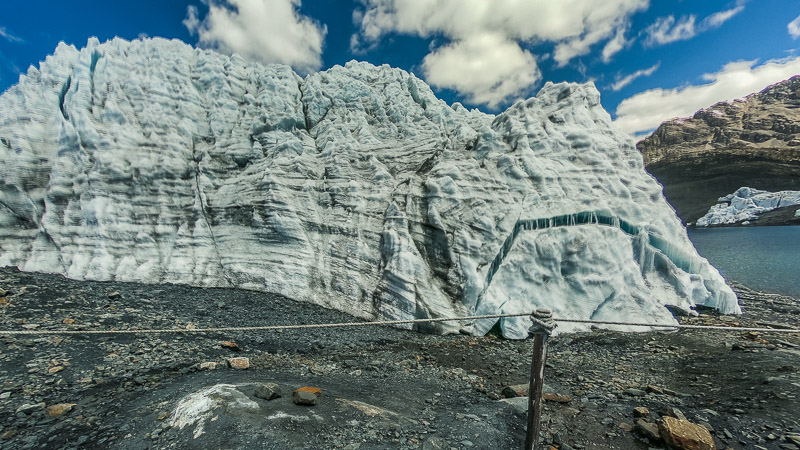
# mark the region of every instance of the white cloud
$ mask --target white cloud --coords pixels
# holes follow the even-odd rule
[[[730,19],[744,10],[744,4],[739,4],[739,5],[731,9],[718,12],[711,15],[707,17],[701,22],[700,27],[702,29],[708,29],[717,28]]]
[[[609,63],[614,55],[620,51],[628,45],[629,41],[625,39],[625,34],[627,30],[625,27],[619,27],[616,32],[615,36],[605,44],[602,53],[602,58],[604,63]]]
[[[695,15],[682,16],[681,18],[676,20],[675,16],[671,15],[659,18],[651,25],[644,30],[647,37],[644,44],[649,46],[662,45],[682,40],[688,40],[701,33],[717,28],[744,10],[745,1],[739,0],[736,7],[714,13],[705,18],[698,24],[696,23],[697,19]]]
[[[627,86],[635,80],[641,77],[648,76],[652,75],[660,66],[660,62],[646,69],[642,69],[635,72],[619,79],[615,83],[610,86],[613,91],[618,91]]]
[[[13,34],[4,27],[0,26],[0,37],[4,38],[10,42],[24,42],[24,39],[21,38]]]
[[[702,76],[709,83],[670,89],[654,89],[637,94],[622,101],[617,107],[615,124],[626,133],[635,134],[656,128],[663,121],[678,117],[687,117],[693,115],[696,111],[722,101],[730,101],[761,90],[767,86],[789,78],[800,73],[800,57],[793,57],[788,59],[768,61],[756,66],[756,61],[740,61],[728,63],[718,72]]]
[[[517,55],[517,59],[492,72],[499,77],[510,66],[521,67],[518,63],[523,60],[535,61],[533,55],[524,58],[520,43],[550,42],[555,44],[553,58],[557,65],[563,66],[576,57],[587,54],[593,45],[610,40],[603,51],[603,59],[608,60],[626,45],[624,34],[628,27],[631,15],[648,7],[650,0],[575,0],[569,1],[529,0],[360,0],[364,7],[353,15],[354,22],[359,26],[359,33],[351,39],[351,47],[355,52],[379,45],[382,36],[393,33],[414,35],[423,37],[442,36],[451,42],[440,49],[434,48],[426,60],[432,69],[445,56],[467,48],[484,53],[469,55],[477,61],[489,61],[493,59],[492,53],[499,50]],[[530,70],[514,72],[527,74],[511,82],[496,77],[493,81],[499,87],[493,90],[497,96],[506,91],[509,98],[520,90],[510,88],[523,79],[539,80],[538,70],[534,64]],[[453,88],[473,98],[490,98],[494,105],[500,102],[495,95],[487,96],[487,80],[480,83],[462,82]],[[496,49],[477,43],[485,40],[492,35],[500,47]]]
[[[790,35],[793,39],[797,39],[800,35],[800,16],[796,18],[787,25],[787,28]]]
[[[485,104],[493,108],[510,96],[518,96],[540,79],[541,75],[534,57],[530,52],[524,50],[515,42],[508,40],[497,34],[485,34],[468,38],[436,49],[424,58],[422,66],[427,81],[436,87],[454,89],[466,94],[470,103]]]
[[[677,21],[673,15],[659,18],[655,22],[644,31],[648,36],[645,42],[648,45],[662,45],[681,40],[687,40],[693,37],[697,34],[695,22],[697,17],[693,15],[683,17]]]
[[[199,46],[218,50],[229,53],[237,53],[244,57],[266,63],[286,63],[303,74],[320,69],[322,48],[327,28],[298,13],[301,0],[226,0],[208,0],[209,13],[204,19],[199,20],[197,7],[189,6],[183,23],[192,34],[197,34]]]

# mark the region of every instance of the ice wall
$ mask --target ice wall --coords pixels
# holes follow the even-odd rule
[[[118,39],[102,44],[92,38],[82,51],[63,44],[37,68],[32,68],[0,100],[0,264],[83,279],[186,283],[205,286],[234,286],[273,292],[369,318],[397,319],[524,311],[547,306],[563,316],[673,321],[664,304],[689,308],[698,304],[714,306],[727,313],[739,312],[735,298],[716,270],[698,256],[656,182],[645,171],[631,140],[613,127],[593,85],[547,83],[536,97],[518,102],[497,117],[440,101],[425,83],[403,70],[354,62],[302,78],[283,65],[263,66],[161,39],[128,42]],[[429,331],[455,331],[463,327],[483,334],[494,322],[434,325]],[[506,336],[523,337],[527,319],[503,322]]]

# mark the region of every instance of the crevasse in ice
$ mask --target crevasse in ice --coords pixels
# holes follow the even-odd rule
[[[72,278],[237,287],[272,292],[372,319],[401,319],[525,312],[544,306],[560,317],[675,322],[665,304],[687,309],[704,304],[728,313],[740,312],[735,297],[718,272],[696,253],[676,215],[663,198],[660,186],[646,172],[631,139],[613,127],[593,85],[547,83],[536,97],[519,101],[498,116],[439,101],[425,83],[403,70],[354,62],[301,78],[285,65],[264,66],[162,39],[91,41],[81,51],[64,44],[0,98],[0,263],[27,270],[60,273]],[[469,323],[448,322],[419,327],[428,331],[486,333],[497,320]],[[514,339],[526,336],[528,318],[502,320],[503,334]]]

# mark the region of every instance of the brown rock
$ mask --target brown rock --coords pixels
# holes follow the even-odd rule
[[[199,364],[198,368],[201,370],[211,370],[216,369],[217,365],[217,362],[211,361],[207,361],[209,362],[203,362]]]
[[[618,425],[618,428],[624,431],[629,432],[633,431],[635,427],[634,426],[634,425],[624,422]]]
[[[528,395],[529,385],[527,384],[521,384],[517,385],[512,385],[504,387],[501,393],[502,397],[505,398],[523,397]]]
[[[639,418],[644,418],[649,417],[650,413],[648,408],[644,407],[637,407],[633,409],[634,417]]]
[[[699,425],[687,421],[666,416],[659,423],[659,430],[662,437],[668,446],[676,449],[691,450],[716,450],[716,446],[710,433],[707,429]]]
[[[71,318],[66,318],[62,320],[62,324],[73,324],[75,323],[75,319]]]
[[[56,418],[61,416],[71,411],[76,404],[72,403],[63,403],[59,404],[51,405],[46,408],[46,412],[48,416]]]
[[[108,298],[114,300],[119,299],[121,298],[121,294],[119,292],[115,291],[113,292],[108,294]]]
[[[49,374],[53,374],[61,371],[65,369],[64,368],[63,366],[54,366],[56,367],[51,367],[48,371]]]
[[[551,402],[564,403],[569,403],[573,399],[569,395],[563,394],[547,393],[542,394],[542,398],[546,400]]]
[[[240,351],[241,349],[235,342],[231,341],[224,341],[219,344],[223,347],[235,351]]]
[[[229,358],[227,361],[229,366],[232,368],[241,370],[248,369],[250,365],[249,358],[245,357],[237,357],[233,358]]]

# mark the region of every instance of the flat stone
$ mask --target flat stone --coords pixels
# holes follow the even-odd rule
[[[73,324],[75,323],[75,319],[71,318],[66,318],[62,320],[62,324]]]
[[[115,291],[108,294],[108,298],[114,300],[119,299],[122,297],[120,293],[116,291]]]
[[[18,413],[30,414],[35,411],[38,410],[45,408],[45,403],[39,403],[35,404],[24,404],[17,408],[15,412]]]
[[[207,362],[203,362],[199,364],[198,368],[201,370],[212,370],[217,368],[218,363],[213,361],[209,361]]]
[[[319,388],[309,387],[302,387],[293,391],[293,402],[298,405],[310,406],[314,406],[316,404],[318,396],[321,394],[321,390]]]
[[[571,402],[572,400],[571,396],[565,394],[545,393],[541,397],[546,400],[551,402],[562,403],[562,404]]]
[[[635,431],[644,437],[652,440],[656,442],[660,441],[661,437],[658,425],[646,421],[641,419],[638,419],[635,424]]]
[[[634,425],[624,422],[623,422],[618,425],[618,428],[626,432],[630,432],[634,430]]]
[[[650,413],[648,408],[644,407],[635,407],[633,411],[634,417],[639,418],[644,418],[649,417]]]
[[[281,397],[281,390],[279,386],[275,383],[264,383],[256,386],[254,390],[254,395],[259,398],[270,400]]]
[[[629,388],[624,390],[623,389],[622,393],[629,396],[638,397],[644,396],[647,394],[644,390],[633,388]]]
[[[224,348],[226,348],[235,351],[240,351],[241,349],[235,342],[231,341],[223,341],[219,344]]]
[[[61,404],[56,404],[48,406],[47,405],[46,412],[48,416],[57,418],[71,411],[76,404],[74,403],[59,403]]]
[[[689,450],[716,450],[716,446],[710,432],[705,428],[687,421],[666,416],[659,423],[659,430],[662,437],[668,446],[676,449]]]
[[[227,361],[229,366],[232,368],[241,370],[248,369],[250,366],[249,358],[245,357],[237,357],[233,358],[229,358]]]

